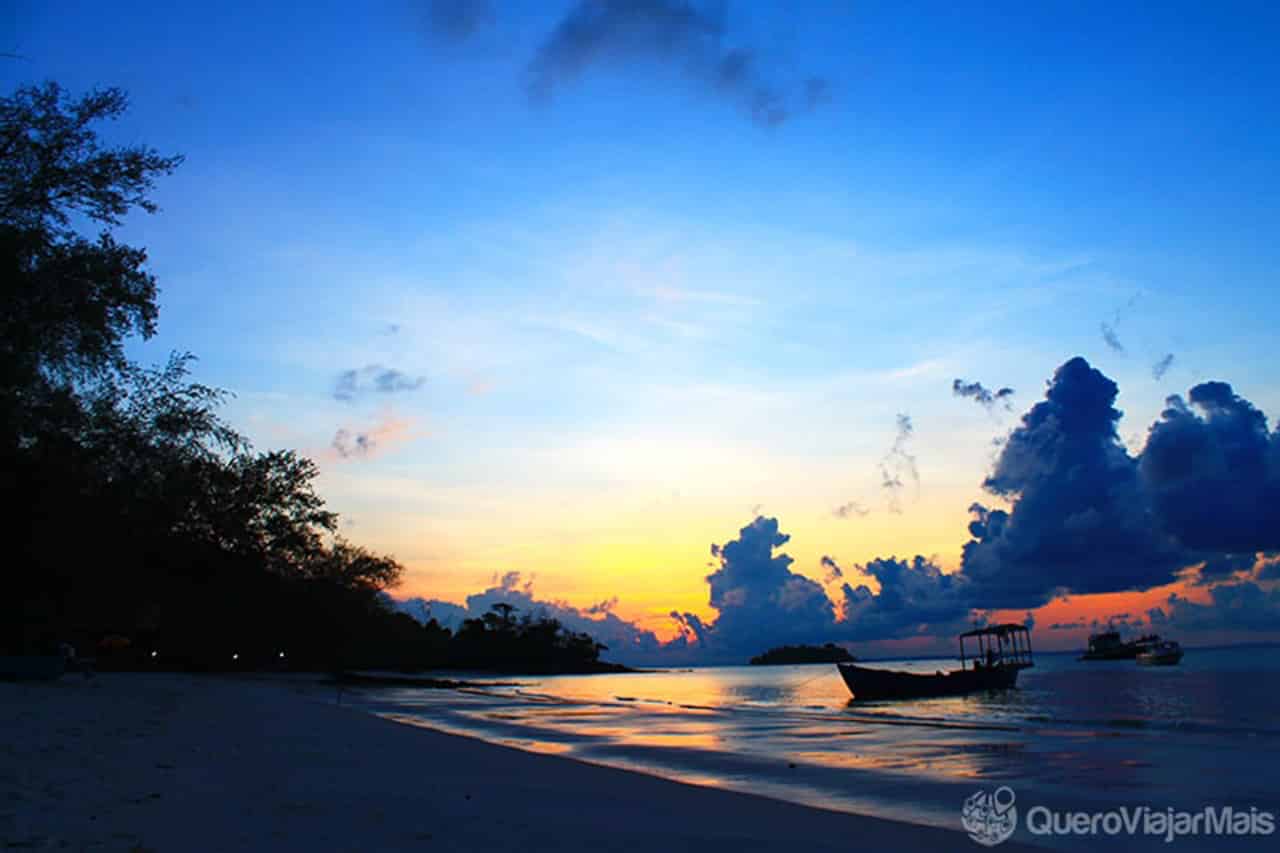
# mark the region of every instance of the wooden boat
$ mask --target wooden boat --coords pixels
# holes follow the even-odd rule
[[[1033,666],[1029,631],[1023,624],[1007,623],[976,629],[959,636],[961,668],[946,673],[924,674],[874,668],[847,663],[837,665],[843,679],[856,701],[939,697],[1015,687],[1019,671]],[[977,655],[971,658],[967,654],[966,639],[977,643]]]
[[[1122,641],[1120,633],[1113,628],[1103,632],[1093,634],[1089,637],[1087,650],[1080,655],[1079,660],[1132,660],[1161,642],[1158,635],[1146,635],[1130,641]]]
[[[1136,659],[1138,664],[1150,666],[1168,666],[1178,664],[1184,655],[1179,643],[1172,641],[1165,641],[1156,644],[1149,649],[1137,655]]]

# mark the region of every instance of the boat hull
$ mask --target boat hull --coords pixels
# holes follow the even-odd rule
[[[1178,664],[1183,657],[1183,653],[1179,651],[1171,653],[1154,653],[1144,654],[1137,657],[1137,664],[1147,666],[1170,666]]]
[[[862,667],[851,664],[838,664],[839,672],[856,701],[888,699],[924,698],[957,695],[989,690],[1005,689],[1015,687],[1020,667],[998,666],[986,669],[968,669],[930,675]]]

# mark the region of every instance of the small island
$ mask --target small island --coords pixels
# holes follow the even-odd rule
[[[857,659],[845,649],[832,643],[828,643],[822,646],[807,645],[783,646],[773,648],[750,659],[750,665],[773,665],[853,662]]]

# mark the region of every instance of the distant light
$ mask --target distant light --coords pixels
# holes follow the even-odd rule
[[[239,656],[239,654],[237,653],[233,653],[232,658],[234,660],[238,660]]]
[[[285,654],[282,650],[279,654],[279,658],[283,659],[284,657],[285,659]]]
[[[153,650],[150,654],[150,657],[153,658],[157,657],[158,652]]]

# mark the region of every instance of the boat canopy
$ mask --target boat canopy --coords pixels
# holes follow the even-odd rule
[[[977,628],[960,635],[960,646],[961,668],[965,669],[968,660],[965,640],[970,639],[977,642],[977,653],[972,659],[973,668],[1001,666],[1021,668],[1033,666],[1029,629],[1021,623],[1002,623]]]

